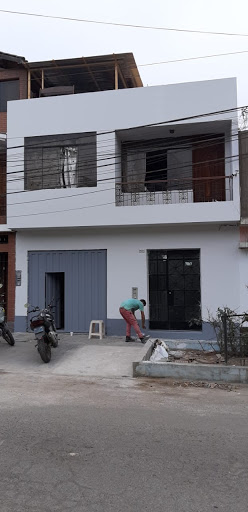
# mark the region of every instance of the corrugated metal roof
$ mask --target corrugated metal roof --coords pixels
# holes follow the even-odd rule
[[[17,64],[23,64],[27,62],[25,58],[21,56],[18,56],[16,55],[3,52],[0,52],[0,61],[4,61],[4,60],[9,62],[13,62]]]

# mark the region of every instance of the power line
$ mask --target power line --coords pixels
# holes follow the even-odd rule
[[[66,17],[26,12],[14,11],[0,9],[0,12],[9,14],[13,14],[25,16],[44,18],[49,19],[53,19],[65,21],[69,21],[85,23],[119,27],[141,29],[150,30],[167,31],[185,33],[189,33],[210,35],[227,36],[244,37],[248,37],[248,33],[239,33],[221,32],[200,30],[188,29],[177,28],[171,27],[162,27],[145,25],[133,24],[129,24],[97,20],[93,20],[80,18]]]
[[[149,123],[141,125],[137,125],[133,127],[114,129],[115,130],[102,131],[86,133],[84,138],[92,137],[92,133],[96,133],[100,137],[107,134],[111,134],[121,132],[132,132],[138,129],[142,128],[146,128],[158,126],[164,126],[185,121],[197,119],[201,119],[206,117],[210,117],[215,115],[226,114],[233,112],[237,112],[240,110],[248,108],[246,104],[245,106],[236,107],[209,112],[201,114],[197,114],[192,116],[188,116],[180,118],[176,118],[164,121]],[[25,147],[23,144],[22,145],[12,146],[8,146],[6,150],[11,150]],[[43,143],[42,142],[31,147],[41,147]],[[71,135],[67,133],[68,137]],[[51,135],[52,138],[55,135]],[[53,141],[50,142],[53,143]]]
[[[30,218],[30,215],[33,216],[44,215],[58,213],[63,213],[65,212],[78,210],[92,208],[110,205],[111,204],[115,204],[115,200],[111,202],[95,205],[90,205],[81,207],[71,208],[63,210],[48,212],[32,213],[32,215],[30,213],[26,214],[18,215],[12,215],[8,216],[8,218],[23,217],[29,216]]]
[[[148,175],[152,179],[153,175],[160,171],[163,171],[169,169],[169,171],[188,169],[190,165],[191,167],[193,162],[189,161],[184,163],[181,165],[172,165],[168,168],[169,167],[159,169],[154,171],[146,171],[146,176]],[[220,162],[225,162],[230,163],[236,161],[240,155],[225,156],[227,157],[209,160],[194,162],[194,165],[205,164],[209,163],[216,164]],[[63,187],[46,187],[39,189],[19,190],[15,192],[9,192],[6,194],[10,195],[19,193],[34,192],[38,190],[52,190],[63,189]],[[97,179],[96,183],[103,183],[108,181],[112,181],[116,182],[123,181],[123,175],[119,178],[112,176],[108,178]],[[53,176],[62,174],[60,172],[56,173],[52,172],[45,175],[46,179],[49,175]],[[140,176],[140,171],[135,171],[137,172],[132,172],[132,178]],[[12,179],[7,183],[12,183],[18,181],[23,181],[23,178],[18,178],[16,179]],[[153,161],[156,163],[163,161],[163,157],[160,157]],[[131,163],[143,160],[140,158],[131,159]],[[60,196],[61,199],[65,199],[72,196]],[[185,175],[182,173],[180,178],[184,179]],[[82,194],[76,193],[78,194],[74,194],[76,197]],[[75,188],[73,187],[65,187],[68,191],[68,188]],[[102,192],[107,189],[103,189],[98,192]],[[42,199],[45,200],[49,200],[54,198]],[[85,187],[74,187],[77,188],[83,188]],[[88,193],[95,193],[93,191]],[[23,202],[19,204],[26,204]],[[201,149],[198,146],[197,149]],[[37,200],[31,202],[37,202]],[[86,186],[85,188],[90,188]],[[110,172],[114,172],[114,170]],[[55,198],[58,199],[58,197]]]
[[[76,197],[97,193],[101,193],[112,190],[115,190],[115,187],[110,187],[112,188],[91,191],[89,192],[77,193],[64,196],[55,197],[39,199],[39,200],[22,201],[18,203],[9,203],[9,206],[21,205],[25,204],[41,202],[53,200],[60,200],[58,199],[66,200],[67,198]],[[144,183],[161,182],[168,182],[181,181],[182,183],[186,180],[194,181],[195,178],[187,176],[186,178],[182,173],[179,178],[173,178],[158,180],[154,180],[136,181],[126,182],[130,185],[140,183]],[[210,160],[195,162],[194,161],[194,165],[203,165],[207,163],[211,163],[213,164],[221,162],[228,161],[232,162],[237,160],[239,155],[233,155],[225,158]],[[189,167],[190,161],[184,165],[171,166],[170,171],[176,170],[180,170]],[[112,180],[115,182],[119,180],[114,177],[109,178],[97,180],[97,183]],[[125,180],[121,176],[120,181],[121,184],[125,184]],[[151,171],[145,174],[152,175],[158,171]],[[200,178],[206,181],[210,178],[207,176]],[[139,177],[139,173],[133,173],[132,178],[136,176]],[[225,175],[226,179],[233,177],[230,175]],[[18,193],[29,192],[27,191],[19,191],[14,193]],[[163,169],[159,169],[160,171],[167,170],[167,168]]]
[[[116,205],[116,201],[117,200],[101,204],[90,205],[77,207],[73,208],[69,208],[61,210],[57,210],[48,212],[47,211],[43,212],[38,212],[30,214],[30,213],[18,215],[11,215],[7,217],[9,218],[13,218],[20,217],[44,215],[58,213],[65,213],[69,211],[72,211],[85,209],[98,207],[105,206],[113,204]],[[214,180],[220,180],[228,178],[231,178],[231,176],[214,176],[210,177],[207,178],[210,182]],[[207,181],[205,177],[202,177],[198,178],[188,178],[193,182],[199,182],[201,181],[205,183]],[[156,179],[154,183],[166,183],[171,180],[157,180]],[[25,204],[23,203],[12,203],[14,204],[8,206],[15,206],[15,204]],[[141,182],[134,182],[134,184],[139,183]],[[110,189],[107,190],[114,190],[114,188]],[[144,191],[145,194],[148,191]],[[30,201],[32,203],[36,201]],[[78,194],[81,195],[86,195],[84,194]],[[176,180],[172,180],[173,181],[178,181]],[[179,189],[174,189],[177,190],[181,190]]]
[[[192,149],[197,143],[197,148],[208,147],[222,141],[224,137],[226,142],[238,140],[238,134],[234,133],[229,136],[220,133],[216,134],[203,136],[199,139],[192,138],[192,136],[173,139],[164,139],[164,138],[148,140],[128,142],[128,146],[134,147],[136,153],[129,162],[134,163],[143,159],[138,152],[145,150],[163,149],[167,151],[175,149],[177,154],[186,149]],[[102,175],[107,174],[114,173],[116,165],[121,164],[121,160],[123,155],[123,151],[120,153],[109,154],[112,156],[105,156],[102,153],[100,158],[87,159],[87,170],[95,171],[97,166],[97,178]],[[45,176],[46,180],[49,176],[60,175],[57,159],[53,158],[43,159],[51,164],[55,161],[56,163],[56,170],[48,173],[45,164]],[[23,169],[8,172],[8,176],[23,174]],[[30,169],[30,171],[37,171],[37,175],[33,175],[36,179],[42,170],[42,166]],[[97,179],[97,182],[101,182],[115,180],[115,175],[104,179]],[[11,183],[19,181],[23,181],[23,176],[20,177],[8,179],[8,182]],[[156,162],[162,161],[164,157],[156,156]],[[79,170],[84,167],[85,162],[83,162],[77,166]],[[10,194],[26,192],[31,190],[10,192]],[[182,168],[187,168],[189,164],[184,165],[178,167]],[[106,162],[107,160],[111,161],[100,165],[99,164],[100,161]],[[100,168],[107,168],[107,171],[99,171]],[[13,167],[24,164],[16,164]],[[109,168],[114,166],[113,171]],[[228,159],[235,157],[225,157]],[[18,161],[25,162],[19,159]]]
[[[234,112],[238,109],[236,108],[232,109],[227,109],[223,111],[218,111],[218,113],[223,112]],[[113,180],[116,178],[114,176],[106,179],[98,180],[98,182],[103,181],[108,181]],[[199,117],[208,115],[212,115],[215,113],[210,113],[206,114],[201,114],[197,116],[191,116],[191,118],[194,117]],[[170,144],[179,146],[178,145],[178,140],[173,141],[171,139]],[[16,193],[22,193],[26,191],[20,190],[20,191],[14,192],[10,192],[11,194]],[[116,155],[115,154],[109,158],[114,159],[115,159]],[[129,129],[130,130],[134,130],[138,127],[134,127]],[[64,196],[66,197],[61,197],[61,199],[65,199],[69,196]],[[237,134],[234,134],[230,136],[232,137],[235,136],[236,138]],[[234,159],[237,155],[233,156],[229,158]],[[152,126],[150,125],[143,125],[143,127],[148,126]],[[98,191],[94,191],[92,192],[88,192],[91,193],[95,193]],[[149,144],[149,140],[144,141]],[[116,166],[116,161],[112,164]],[[216,143],[216,137],[214,141],[213,143]],[[77,196],[80,194],[74,194],[73,195]],[[105,165],[109,167],[109,163]],[[106,172],[107,173],[109,172],[109,168]],[[23,145],[21,146],[17,146],[19,147],[23,147]],[[21,181],[24,178],[20,178]],[[15,148],[13,146],[11,149]],[[86,194],[88,193],[84,193],[82,195]],[[103,132],[106,133],[110,133],[108,132]],[[189,118],[185,118],[183,119],[187,119]],[[87,144],[91,144],[93,143],[89,143]],[[19,172],[21,171],[17,171],[17,173]],[[36,147],[36,145],[33,146]],[[100,191],[103,192],[103,190]],[[135,140],[134,143],[135,145]],[[181,166],[184,167],[186,166]]]
[[[183,58],[166,60],[166,61],[151,62],[147,63],[137,63],[138,68],[143,67],[148,67],[183,62],[213,58],[229,56],[241,54],[247,54],[248,50],[241,50],[239,51],[222,53],[216,54],[212,54],[200,56],[196,56]],[[85,71],[71,72],[63,73],[63,68],[58,65],[56,69],[49,68],[48,73],[50,74],[46,78],[48,81],[59,76],[60,78],[64,77],[68,78],[69,77],[85,75]],[[98,72],[94,71],[94,75],[98,82],[99,82],[104,72],[109,73],[109,69],[105,69]],[[31,77],[31,82],[37,82],[38,77]],[[61,70],[61,73],[58,72]]]
[[[233,55],[240,54],[244,54],[248,53],[248,50],[242,50],[244,51],[239,51],[223,53],[219,54],[213,54],[201,56],[191,57],[187,58],[175,59],[166,61],[154,62],[152,63],[138,64],[139,67],[152,66],[167,64],[181,62],[197,60],[204,59]]]
[[[230,137],[226,137],[222,134],[214,134],[214,136],[192,140],[192,137],[187,137],[180,140],[177,139],[168,141],[169,140],[164,141],[163,138],[155,140],[151,140],[141,141],[144,143],[148,143],[141,146],[134,140],[134,148],[137,155],[142,151],[148,150],[152,151],[157,149],[166,151],[175,150],[177,154],[188,149],[192,149],[197,145],[197,149],[209,147],[223,141],[228,142],[238,140],[238,135],[232,133]],[[101,176],[105,174],[114,173],[115,171],[115,166],[122,163],[123,151],[120,153],[115,153],[111,156],[95,159],[87,159],[87,169],[88,171],[97,169],[97,176]],[[56,171],[46,172],[46,163],[45,166],[45,179],[49,176],[60,175],[61,171],[60,170]],[[43,163],[47,162],[51,164],[54,162],[56,163],[56,169],[58,169],[58,160],[54,157],[52,158],[43,159]],[[42,165],[41,167],[29,169],[27,172],[37,171],[37,175],[33,176],[36,178],[39,177],[39,172],[43,170]],[[130,163],[134,163],[142,160],[142,154],[141,156],[134,156],[131,158]],[[7,172],[7,177],[18,174],[23,174],[23,170]],[[22,176],[18,178],[8,179],[8,183],[12,183],[18,181],[24,181]],[[97,183],[110,180],[115,179],[115,175],[109,178],[97,180]],[[77,166],[78,171],[79,170],[84,168],[84,162]],[[156,156],[156,162],[163,160],[163,156]],[[106,162],[106,160],[113,161],[99,165],[97,164],[101,161]],[[107,167],[106,171],[99,172],[99,169]],[[188,167],[189,163],[185,165],[177,167],[178,168]],[[114,166],[113,171],[109,168]],[[226,157],[226,159],[234,158],[232,157]],[[15,165],[23,165],[23,163]]]

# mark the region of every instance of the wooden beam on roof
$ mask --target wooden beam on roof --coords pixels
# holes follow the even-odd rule
[[[118,73],[118,64],[116,60],[115,62],[115,90],[118,90],[118,84],[119,86],[118,81],[119,81],[118,78],[119,78]]]
[[[30,75],[31,77],[31,92],[32,90],[32,81],[35,81],[39,86],[40,89],[41,87],[41,79],[38,77],[31,73]]]
[[[101,90],[101,89],[95,77],[93,72],[92,71],[89,64],[87,62],[85,58],[86,57],[82,57],[92,79],[95,85],[100,92]]]
[[[28,99],[32,98],[31,97],[31,72],[32,71],[28,70],[28,92],[27,90],[28,94]]]
[[[92,66],[108,66],[112,68],[114,61],[91,62],[88,64],[89,63],[83,64],[82,62],[78,64],[70,65],[58,65],[54,59],[53,61],[50,61],[54,64],[56,64],[57,68],[61,69],[72,68],[70,69],[77,68],[86,67],[90,64],[92,70]],[[29,68],[33,71],[39,71],[42,69],[53,69],[53,67],[51,64],[48,66],[44,65],[44,63],[41,63],[41,65],[37,67],[31,67]]]
[[[124,86],[124,88],[127,88],[127,84],[122,72],[118,64],[117,63],[118,69],[118,71]]]
[[[60,71],[61,69],[61,67],[57,64],[55,60],[53,58],[52,62],[56,69],[56,70]],[[63,75],[63,76],[65,79],[66,82],[67,80],[67,84],[71,85],[70,80],[67,78],[70,78],[66,75]],[[52,81],[51,77],[50,80],[51,81]],[[51,68],[49,69],[54,69],[52,68]],[[44,68],[43,69],[44,71]]]

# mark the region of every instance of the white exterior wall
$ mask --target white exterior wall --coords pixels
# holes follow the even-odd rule
[[[23,228],[86,226],[124,226],[158,224],[190,224],[204,222],[235,222],[239,220],[239,177],[234,178],[234,201],[204,203],[133,206],[115,207],[115,174],[118,170],[115,166],[116,137],[114,131],[155,123],[166,123],[175,126],[173,120],[181,119],[180,124],[205,122],[207,132],[209,122],[232,120],[232,134],[237,128],[236,112],[212,115],[205,118],[186,119],[191,117],[237,107],[236,90],[236,79],[227,79],[162,86],[99,92],[75,95],[15,101],[8,103],[8,147],[13,149],[8,150],[8,228],[16,229]],[[114,179],[104,182],[99,182],[97,188],[55,189],[24,192],[24,175],[23,171],[24,153],[24,137],[88,132],[97,131],[98,180],[108,176]],[[238,155],[238,141],[230,138],[226,145],[226,156]],[[237,159],[231,165],[231,172],[237,171]],[[230,162],[226,166],[230,171]],[[10,192],[21,192],[14,195]]]
[[[216,312],[217,308],[226,305],[234,310],[240,307],[239,270],[238,258],[239,252],[239,234],[238,227],[233,226],[201,228],[193,227],[184,229],[167,227],[168,228],[133,228],[94,230],[77,230],[21,232],[17,233],[16,270],[22,270],[22,285],[16,288],[16,316],[26,316],[24,305],[27,301],[27,255],[28,251],[49,250],[74,250],[107,249],[107,319],[119,319],[119,306],[121,301],[131,296],[132,287],[138,287],[140,298],[148,299],[148,282],[147,249],[200,249],[202,314],[203,320],[207,320],[209,310]],[[248,309],[248,290],[243,298],[242,308]]]
[[[248,312],[248,253],[247,249],[240,249],[239,252],[239,258],[240,280],[240,312]]]

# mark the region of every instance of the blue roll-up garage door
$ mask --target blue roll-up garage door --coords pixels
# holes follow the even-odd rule
[[[88,332],[90,321],[96,319],[104,320],[106,325],[107,309],[107,255],[106,250],[90,250],[88,251],[33,251],[28,253],[28,302],[35,306],[37,305],[42,308],[48,305],[52,298],[55,308],[55,316],[58,328],[67,332]]]

